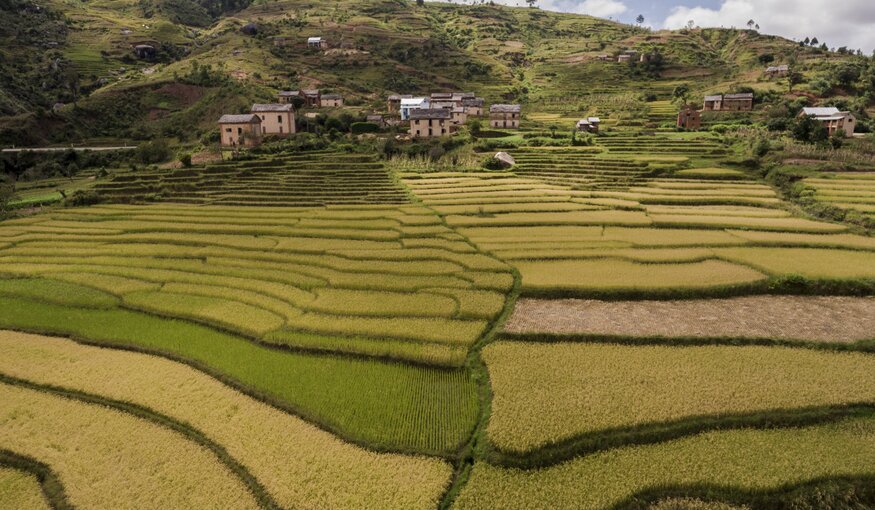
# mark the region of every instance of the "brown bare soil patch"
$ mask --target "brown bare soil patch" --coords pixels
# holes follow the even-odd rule
[[[627,336],[766,338],[781,340],[798,340],[845,343],[875,338],[875,297],[772,296],[751,296],[738,298],[665,301],[608,301],[573,299],[559,300],[520,299],[504,330],[511,333],[583,334]]]
[[[169,83],[161,87],[154,92],[173,97],[178,101],[181,106],[186,107],[191,106],[202,98],[206,90],[202,87],[180,83]]]

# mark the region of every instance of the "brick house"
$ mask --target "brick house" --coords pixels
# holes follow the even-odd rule
[[[291,91],[280,91],[277,97],[278,103],[285,104],[292,104],[295,98],[303,98],[303,93],[299,90],[295,90]]]
[[[588,118],[579,120],[576,127],[579,132],[594,133],[598,133],[600,125],[600,118],[596,117],[588,117]]]
[[[293,104],[252,104],[251,113],[258,115],[261,120],[261,131],[262,135],[274,135],[285,136],[296,133],[295,120],[295,112]]]
[[[726,94],[723,98],[722,107],[721,111],[752,111],[753,109],[754,93],[740,93],[738,94]]]
[[[308,90],[303,90],[301,91],[305,101],[305,106],[309,108],[317,108],[321,107],[321,92],[317,89],[312,89]]]
[[[261,144],[261,118],[257,115],[250,113],[251,114],[229,115],[223,115],[218,122],[220,130],[220,138],[222,146],[231,147],[252,147]]]
[[[845,137],[853,136],[856,124],[856,118],[852,113],[845,111],[843,112],[834,107],[818,107],[810,108],[806,107],[801,111],[800,116],[808,116],[813,118],[822,124],[827,129],[829,136],[837,135]]]
[[[677,127],[690,131],[699,130],[701,127],[701,112],[690,107],[686,107],[680,111],[677,118]]]
[[[320,96],[320,107],[343,107],[343,97],[339,94],[325,94]]]
[[[490,106],[490,126],[493,128],[503,128],[516,129],[520,127],[521,110],[521,106],[517,104],[495,104]]]
[[[705,96],[704,100],[703,111],[719,111],[722,109],[723,95],[711,95],[709,96]]]
[[[463,98],[461,102],[461,106],[466,109],[468,116],[482,116],[485,102],[483,98],[475,98]]]
[[[435,109],[428,108],[424,109],[417,109],[411,110],[409,114],[410,130],[410,135],[415,138],[422,138],[446,136],[450,134],[454,131],[455,127],[452,120],[452,111],[448,109]]]

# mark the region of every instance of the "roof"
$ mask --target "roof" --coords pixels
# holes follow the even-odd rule
[[[337,100],[342,99],[342,95],[338,94],[322,94],[320,99]]]
[[[587,119],[582,119],[578,121],[577,126],[584,126],[591,125],[591,122]]]
[[[307,41],[309,43],[319,43],[323,41],[322,37],[309,37]]]
[[[775,66],[771,66],[767,68],[767,72],[779,72],[788,71],[789,69],[789,65],[784,64],[786,65]]]
[[[302,90],[303,94],[309,96],[320,95],[320,91],[317,89],[311,89],[309,90]]]
[[[472,92],[457,92],[452,94],[452,98],[455,99],[460,100],[471,99],[475,98],[475,94]]]
[[[410,112],[410,120],[427,119],[451,119],[452,114],[451,110],[445,109],[415,109]]]
[[[433,93],[431,94],[431,98],[436,99],[449,99],[453,97],[453,93],[448,93],[436,92],[438,93]]]
[[[839,109],[835,107],[806,107],[802,109],[802,113],[808,116],[812,116],[816,117],[836,115],[836,114],[840,113]]]
[[[155,49],[154,46],[146,44],[139,44],[135,46],[135,49],[150,49],[154,50]]]
[[[253,112],[294,112],[294,105],[290,104],[281,104],[271,103],[269,104],[253,104],[251,110]]]
[[[705,96],[704,100],[707,101],[722,101],[723,97],[722,95],[711,95],[709,96]]]
[[[281,91],[277,94],[281,97],[297,97],[301,95],[301,91],[297,90],[293,90],[295,91]]]
[[[470,107],[482,107],[485,102],[483,98],[464,98],[461,103],[463,106]]]
[[[431,101],[430,104],[431,104],[431,108],[448,108],[450,109],[455,107],[456,103],[452,101]]]
[[[228,114],[222,115],[218,122],[220,124],[236,124],[259,123],[262,121],[256,114],[248,113],[250,114]]]
[[[494,104],[490,106],[490,113],[521,113],[521,106],[518,104]]]
[[[600,118],[596,117],[589,117],[587,120],[591,123],[596,124],[601,123]]]
[[[401,98],[401,106],[418,106],[424,103],[428,103],[428,99],[421,97],[413,98]]]
[[[754,97],[754,93],[738,93],[736,94],[727,94],[724,96],[724,100],[743,99],[751,99],[751,101]]]
[[[402,99],[400,95],[389,95],[387,99],[389,100],[387,101],[399,101]]]

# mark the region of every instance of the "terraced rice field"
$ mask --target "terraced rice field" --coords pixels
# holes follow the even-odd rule
[[[72,505],[85,508],[177,508],[186,507],[209,508],[258,508],[257,502],[242,481],[209,450],[169,428],[110,408],[8,384],[0,384],[0,443],[6,449],[35,459],[51,467],[63,484]]]
[[[222,446],[259,480],[277,503],[284,508],[434,508],[450,476],[450,465],[440,460],[370,452],[344,442],[300,419],[241,394],[204,374],[185,365],[153,356],[80,345],[68,340],[0,331],[0,373],[39,384],[70,389],[119,401],[131,402],[188,424]]]
[[[93,189],[107,199],[125,201],[147,199],[179,203],[272,206],[314,206],[332,204],[398,204],[406,202],[406,196],[390,179],[383,165],[372,156],[324,152],[311,152],[301,155],[287,155],[253,161],[226,161],[188,169],[160,170],[118,176],[109,182],[96,185]]]
[[[494,393],[488,436],[498,449],[518,454],[576,438],[591,443],[606,442],[612,435],[649,427],[664,431],[731,416],[753,416],[776,409],[789,413],[820,407],[875,403],[875,358],[870,354],[759,346],[703,346],[679,347],[573,343],[535,344],[520,342],[500,342],[486,347],[484,353]]]
[[[590,296],[612,294],[735,292],[740,288],[770,287],[775,280],[798,276],[826,284],[872,285],[873,277],[866,268],[875,267],[871,238],[846,233],[847,226],[793,216],[769,186],[747,179],[672,177],[650,178],[618,190],[583,190],[517,175],[515,171],[494,173],[405,175],[403,180],[423,202],[444,216],[446,221],[481,249],[514,265],[522,275],[523,292],[534,295],[569,295]],[[831,264],[837,257],[848,264]]]
[[[536,470],[524,470],[494,466],[484,462],[475,463],[471,477],[453,506],[458,509],[517,508],[595,509],[611,508],[636,496],[661,495],[660,488],[682,494],[706,487],[716,488],[710,495],[719,498],[723,487],[727,496],[738,492],[781,491],[784,487],[800,485],[823,478],[872,477],[875,473],[872,461],[875,456],[875,419],[869,418],[851,418],[833,423],[796,428],[780,428],[765,430],[745,429],[709,432],[651,445],[622,447],[578,458],[552,467]]]
[[[2,503],[5,508],[16,509],[49,510],[51,508],[43,495],[41,486],[36,476],[29,473],[11,468],[0,467],[0,495],[2,495]]]
[[[0,500],[58,504],[58,483],[73,506],[109,508],[610,508],[630,504],[643,508],[731,508],[720,501],[770,508],[795,487],[830,480],[839,485],[804,489],[827,499],[838,493],[869,502],[863,489],[875,478],[875,384],[867,297],[842,297],[829,294],[871,295],[875,286],[875,241],[845,226],[800,216],[764,184],[720,165],[727,148],[715,139],[683,133],[640,134],[631,129],[599,138],[597,147],[518,149],[513,170],[390,174],[374,155],[320,151],[229,161],[183,170],[145,170],[94,187],[106,202],[157,202],[57,209],[0,223],[0,328],[60,337],[0,331]],[[580,308],[549,301],[537,317],[553,328],[520,327],[516,316],[503,325],[518,296],[605,298],[587,321],[576,321]],[[707,302],[653,300],[796,291],[827,296],[799,297],[751,296]],[[667,114],[667,105],[652,103],[650,123]],[[8,459],[30,457],[20,466]]]
[[[806,188],[802,193],[803,198],[830,205],[843,209],[856,211],[870,218],[875,218],[875,173],[869,172],[839,172],[835,173],[823,174],[819,177],[806,178],[802,182]]]

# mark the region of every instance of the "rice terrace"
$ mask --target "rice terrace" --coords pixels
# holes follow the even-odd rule
[[[829,31],[800,36],[757,19],[671,26],[672,16],[718,10],[611,0],[621,14],[590,11],[594,2],[450,2],[338,0],[4,0],[0,10],[0,509],[334,509],[875,510],[875,39],[859,50]],[[868,10],[852,28],[875,33]],[[658,6],[667,20],[650,20]]]

